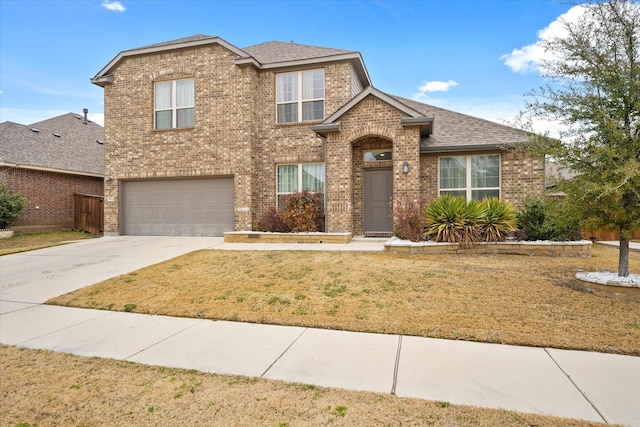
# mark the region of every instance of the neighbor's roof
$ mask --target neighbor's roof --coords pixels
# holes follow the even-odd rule
[[[370,85],[370,78],[359,52],[354,51],[274,41],[259,44],[241,49],[218,37],[200,34],[192,36],[122,51],[91,79],[92,83],[102,86],[113,82],[112,72],[124,58],[128,57],[212,44],[218,44],[226,48],[237,56],[236,62],[237,66],[250,65],[260,69],[273,69],[291,67],[310,66],[325,62],[350,61],[364,86]]]
[[[473,150],[498,148],[508,145],[524,143],[530,140],[530,134],[519,129],[460,113],[392,95],[393,98],[426,116],[434,118],[433,132],[429,137],[421,139],[420,152],[435,152]]]
[[[6,166],[92,176],[103,176],[104,171],[103,158],[104,127],[88,120],[85,125],[83,116],[73,113],[63,115],[28,125],[9,122],[0,123],[0,166]]]

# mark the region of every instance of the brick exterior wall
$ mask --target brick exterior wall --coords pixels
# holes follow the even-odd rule
[[[325,140],[317,137],[310,127],[322,121],[286,124],[276,124],[276,71],[258,70],[248,65],[239,67],[235,63],[236,55],[219,45],[214,44],[123,58],[113,71],[113,83],[105,85],[105,234],[120,233],[119,213],[121,180],[137,179],[233,176],[235,196],[235,230],[250,230],[264,212],[276,204],[276,165],[287,163],[326,162],[326,195],[328,231],[363,233],[364,212],[363,177],[365,167],[385,167],[393,169],[394,198],[437,197],[437,156],[419,154],[419,127],[401,125],[402,112],[371,94],[340,118],[341,131],[329,132]],[[154,130],[154,82],[193,77],[195,88],[195,124],[191,129]],[[542,191],[542,162],[531,158],[519,158],[513,153],[502,153],[502,198],[518,203],[530,192]],[[352,98],[352,67],[347,61],[316,66],[325,70],[325,116],[329,116]],[[380,148],[393,148],[393,160],[385,165],[363,164],[363,151]],[[409,174],[402,171],[404,162],[409,163]]]
[[[72,229],[74,224],[74,208],[73,193],[96,195],[101,196],[103,192],[103,179],[101,178],[16,168],[0,168],[0,180],[6,183],[12,190],[20,192],[29,200],[29,204],[12,228],[17,230]]]
[[[513,204],[517,207],[521,206],[525,198],[529,197],[542,196],[544,191],[544,163],[542,158],[528,154],[505,151],[494,151],[492,152],[466,152],[442,154],[446,156],[455,155],[500,154],[501,190],[501,198]],[[431,200],[438,197],[438,160],[440,154],[422,154],[420,160],[421,168],[420,175],[422,199]]]
[[[119,229],[120,180],[182,177],[233,176],[235,189],[235,230],[248,230],[267,208],[276,204],[276,163],[324,162],[324,144],[309,127],[316,122],[300,124],[276,124],[275,73],[271,71],[258,71],[248,66],[239,68],[235,63],[236,55],[218,44],[124,58],[115,70],[113,83],[105,86],[105,179],[105,234],[118,234]],[[153,105],[154,81],[194,78],[195,94],[195,123],[193,128],[162,130],[155,130]],[[346,62],[325,65],[325,112],[332,112],[348,101],[351,94],[351,65]]]
[[[403,127],[400,123],[402,116],[401,112],[373,95],[369,95],[344,115],[340,120],[343,131],[333,132],[328,135],[327,158],[327,191],[329,232],[352,232],[357,235],[364,233],[363,154],[365,150],[379,148],[393,148],[393,159],[387,166],[393,170],[393,190],[396,197],[400,195],[418,199],[420,192],[419,155],[419,130],[414,127]],[[404,162],[409,162],[409,174],[404,174],[402,170]]]

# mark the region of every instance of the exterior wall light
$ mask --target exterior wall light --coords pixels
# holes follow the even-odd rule
[[[404,174],[408,174],[409,170],[409,163],[405,161],[403,165],[403,172]]]

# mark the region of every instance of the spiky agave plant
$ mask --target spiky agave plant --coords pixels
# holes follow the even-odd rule
[[[497,242],[504,241],[509,235],[517,230],[517,215],[514,207],[509,203],[494,197],[486,198],[481,202],[484,207],[485,215],[482,233],[483,240],[487,242]]]
[[[444,195],[428,205],[427,212],[427,224],[425,228],[425,234],[434,241],[439,242],[459,243],[461,248],[469,248],[481,240],[481,231],[484,214],[484,208],[481,203],[471,200],[468,203],[464,197],[456,197],[449,195]]]

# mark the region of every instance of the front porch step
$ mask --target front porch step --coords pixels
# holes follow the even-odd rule
[[[371,237],[388,238],[393,237],[393,232],[365,232],[364,237],[367,238]]]

